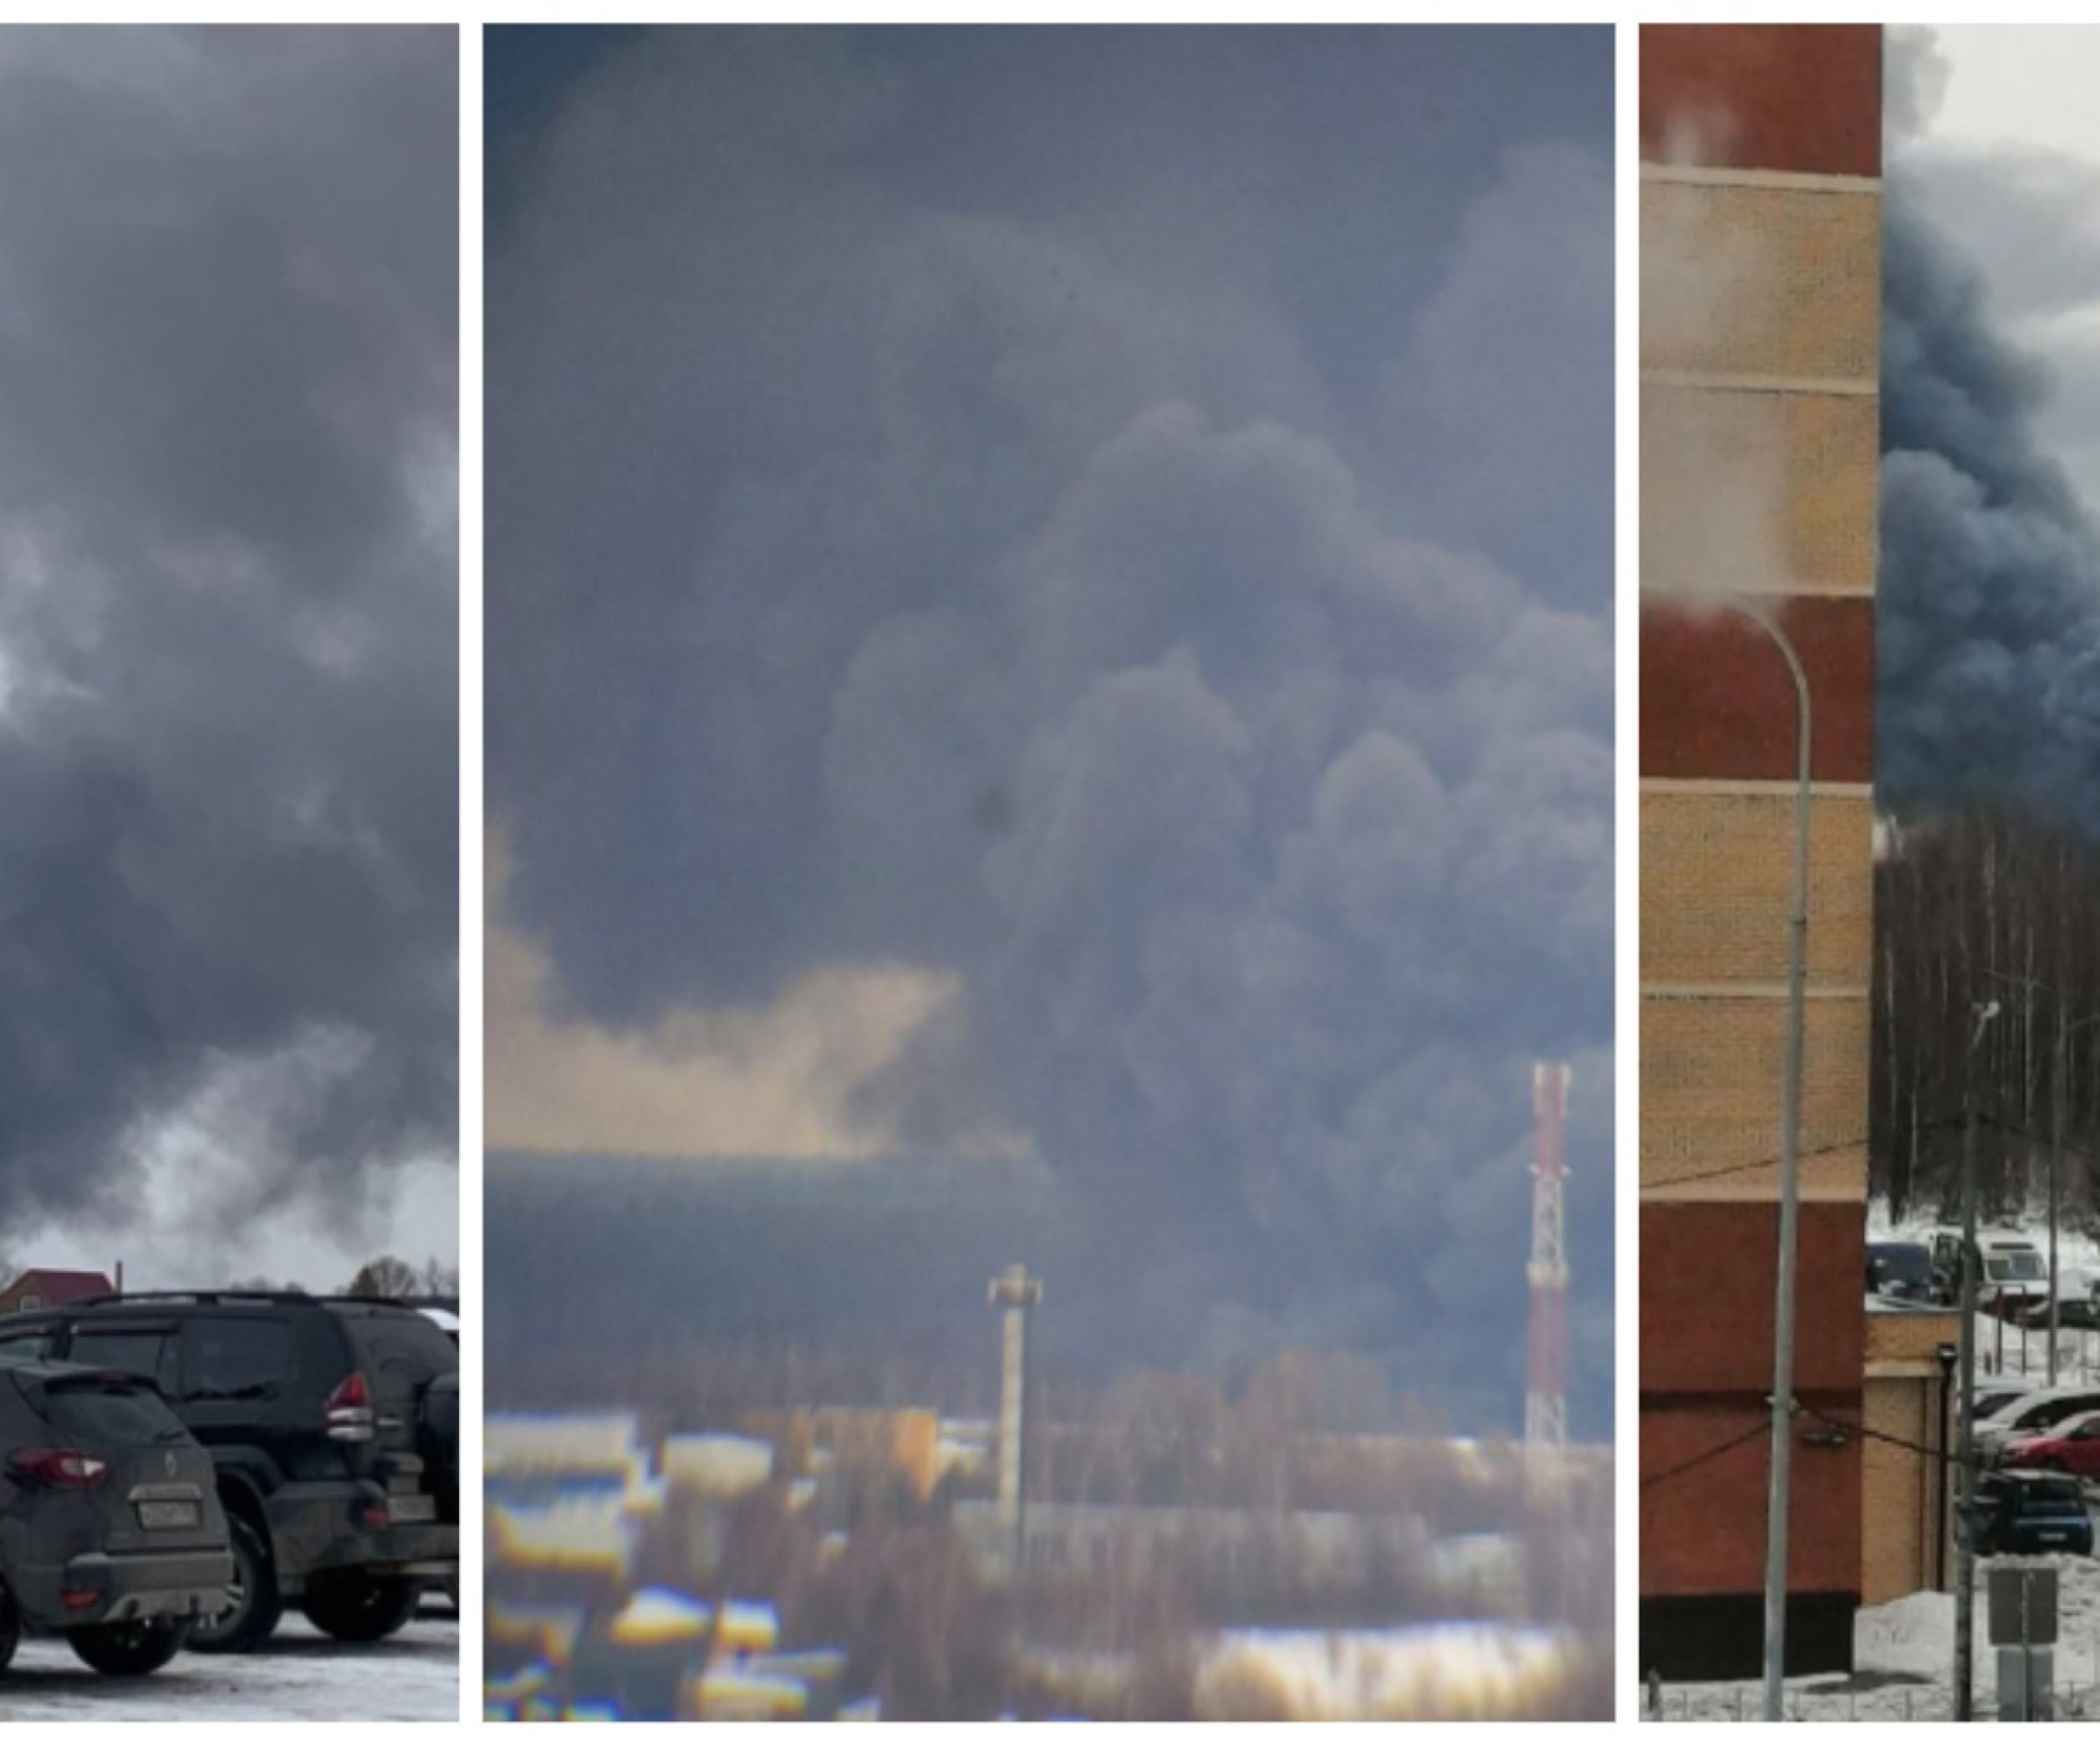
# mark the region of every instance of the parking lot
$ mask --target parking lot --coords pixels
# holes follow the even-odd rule
[[[0,1723],[77,1721],[451,1721],[459,1715],[460,1633],[456,1619],[442,1606],[426,1612],[396,1636],[378,1645],[353,1645],[326,1638],[298,1617],[289,1617],[264,1650],[237,1657],[183,1654],[157,1674],[135,1680],[113,1680],[89,1672],[62,1640],[25,1641],[13,1665],[0,1678]]]

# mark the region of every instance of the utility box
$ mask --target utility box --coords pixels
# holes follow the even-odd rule
[[[1998,1666],[1998,1719],[2002,1722],[2048,1722],[2055,1720],[2053,1681],[2053,1647],[2002,1646],[1996,1649]]]
[[[2058,1626],[2058,1580],[2053,1566],[1994,1567],[1988,1574],[1988,1621],[1998,1663],[1999,1718],[2003,1721],[2046,1721],[2054,1720],[2053,1659]]]

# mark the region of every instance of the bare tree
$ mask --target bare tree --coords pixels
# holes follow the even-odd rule
[[[405,1297],[417,1295],[420,1279],[416,1268],[393,1255],[381,1255],[360,1268],[345,1289],[347,1294],[355,1296]]]
[[[2016,1214],[2031,1204],[2062,1133],[2064,1202],[2074,1217],[2095,1213],[2095,1141],[2100,1141],[2100,1024],[2087,1023],[2100,1013],[2100,848],[2033,815],[1972,812],[1886,826],[1876,871],[1876,949],[1871,1136],[1873,1188],[1899,1215],[1921,1203],[1952,1217],[1970,1075],[1971,1012],[1977,1001],[1996,1000],[2001,1013],[1976,1053],[1973,1087],[1979,1117],[1981,1212]]]

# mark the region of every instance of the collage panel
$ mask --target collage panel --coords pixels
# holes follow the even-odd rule
[[[1608,28],[1262,29],[535,28],[485,33],[486,677],[484,1716],[506,1719],[1607,1718],[1613,1698],[1613,33]]]
[[[2084,94],[2100,42],[2088,28],[1670,25],[1640,28],[1639,981],[1639,1667],[1644,1719],[1911,1722],[2087,1719],[2100,1703],[2100,1585],[2092,1514],[2100,1472],[2100,1249],[2091,1136],[2100,1110],[2100,537],[2092,216],[2100,211],[2100,137]]]
[[[455,28],[53,28],[0,22],[0,1724],[258,1720],[456,1720],[459,1713],[458,33]]]

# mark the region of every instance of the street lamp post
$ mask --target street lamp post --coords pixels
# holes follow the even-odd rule
[[[1975,1336],[1979,1263],[1976,1242],[1976,1202],[1977,1199],[1975,1058],[1985,1030],[2000,1012],[1998,1002],[1991,1001],[1974,1007],[1975,1023],[1965,1060],[1965,1113],[1962,1168],[1963,1224],[1959,1359],[1962,1421],[1960,1455],[1960,1506],[1956,1522],[1954,1667],[1954,1719],[1960,1723],[1973,1720],[1973,1627],[1976,1468],[1975,1441]]]
[[[2100,1021],[2098,1011],[2066,1026],[2062,1017],[2065,989],[2031,978],[1987,969],[1985,973],[1992,980],[2031,993],[2038,989],[2049,991],[2058,1014],[2052,1084],[2051,1150],[2048,1169],[2048,1239],[2046,1377],[2048,1386],[2057,1386],[2060,1315],[2058,1303],[2058,1249],[2062,1164],[2068,1126],[2067,1090],[2070,1039]],[[2021,1342],[2022,1374],[2026,1367],[2027,1341],[2024,1331]]]
[[[1812,800],[1812,717],[1808,682],[1799,655],[1772,614],[1759,602],[1738,599],[1726,604],[1762,631],[1783,656],[1796,690],[1797,712],[1797,776],[1787,969],[1787,1009],[1784,1051],[1780,1155],[1781,1192],[1776,1289],[1774,1371],[1765,1588],[1763,1714],[1766,1721],[1782,1720],[1787,1573],[1799,1184],[1798,1153],[1805,1024],[1806,937],[1807,922],[1809,837]]]
[[[2100,1021],[2098,1012],[2067,1027],[2059,1019],[2052,1101],[2052,1141],[2048,1178],[2049,1225],[2048,1281],[2049,1300],[2046,1366],[2046,1384],[2053,1388],[2058,1381],[2057,1352],[2060,1326],[2058,1280],[2058,1238],[2062,1166],[2068,1126],[2068,1075],[2071,1038]]]

